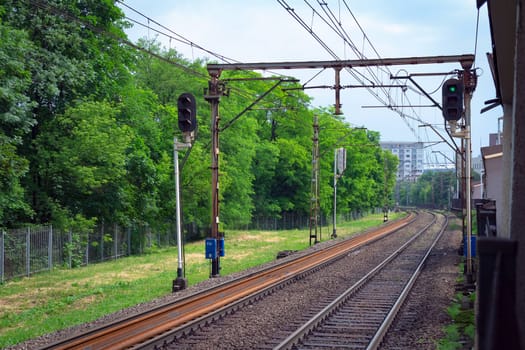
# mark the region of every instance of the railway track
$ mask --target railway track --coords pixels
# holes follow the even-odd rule
[[[403,219],[383,226],[376,230],[365,233],[348,240],[342,241],[326,249],[320,250],[243,278],[225,283],[219,286],[190,297],[158,307],[146,313],[134,316],[46,346],[40,349],[135,349],[158,348],[163,346],[175,338],[183,336],[208,323],[255,301],[292,282],[316,271],[344,256],[351,250],[357,247],[374,241],[404,227],[415,220],[416,215],[412,214]]]
[[[330,296],[333,300],[329,302],[325,301],[323,307],[311,317],[307,317],[297,329],[281,341],[277,341],[270,346],[275,350],[286,349],[335,349],[339,348],[352,349],[378,349],[391,324],[415,282],[426,259],[446,228],[447,221],[444,217],[439,224],[436,216],[434,220],[357,282],[338,296]]]

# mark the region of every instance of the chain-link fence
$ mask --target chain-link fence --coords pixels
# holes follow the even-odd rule
[[[33,226],[21,229],[5,230],[0,230],[0,283],[13,278],[31,275],[42,271],[51,270],[57,266],[70,268],[117,258],[128,255],[141,253],[153,247],[165,247],[175,244],[175,236],[171,230],[153,232],[148,226],[137,226],[124,228],[117,225],[99,225],[93,232],[81,232],[56,230],[51,226]]]
[[[282,213],[280,217],[255,216],[249,224],[228,223],[227,225],[229,229],[242,230],[279,230],[302,229],[308,228],[310,224],[310,218],[307,216],[294,213]],[[336,215],[339,222],[352,221],[361,218],[365,215],[372,213],[379,213],[381,209],[376,209],[365,212],[355,211]],[[333,225],[333,216],[329,215],[320,215],[319,221],[322,226]]]
[[[135,254],[140,254],[153,247],[166,247],[176,245],[176,237],[173,229],[169,224],[165,230],[153,230],[148,226],[140,225],[125,227],[113,224],[100,224],[93,231],[84,232],[56,230],[51,226],[33,226],[21,229],[7,230],[0,230],[0,283],[13,278],[31,275],[42,271],[51,270],[56,266],[71,268],[108,260]],[[273,230],[304,229],[309,227],[309,216],[284,213],[279,218],[273,217],[254,217],[250,225],[242,224],[228,223],[228,229],[260,230]],[[207,230],[198,228],[195,224],[185,224],[184,228],[186,240],[192,240],[201,238],[206,235]],[[362,217],[365,213],[361,212],[352,212],[339,215],[337,220],[341,222],[355,220]],[[324,226],[333,224],[332,216],[320,216],[320,224]],[[366,213],[379,213],[379,208]]]

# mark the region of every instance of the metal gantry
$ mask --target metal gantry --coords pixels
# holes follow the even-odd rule
[[[470,54],[462,55],[433,56],[419,57],[387,58],[347,60],[317,61],[289,62],[230,63],[218,64],[208,64],[207,68],[210,78],[205,98],[211,105],[211,124],[212,144],[211,149],[212,193],[211,237],[217,240],[217,250],[220,251],[219,240],[224,238],[219,231],[219,189],[218,185],[219,173],[219,105],[220,97],[225,94],[224,83],[219,80],[220,75],[223,70],[261,70],[296,69],[310,69],[331,68],[335,70],[336,112],[340,112],[339,92],[342,87],[340,84],[339,73],[342,68],[350,68],[380,66],[434,64],[459,62],[464,69],[469,71],[474,61],[474,55]],[[211,276],[219,276],[220,268],[220,261],[219,257],[212,259],[212,267]],[[462,135],[468,135],[469,151],[470,143],[470,106],[469,108],[468,122],[465,123],[465,129]],[[470,191],[470,179],[467,180],[468,191]],[[471,216],[470,212],[467,212],[467,221]],[[470,239],[468,243],[470,253]],[[469,152],[467,158],[471,157]],[[312,238],[312,232],[309,237]]]

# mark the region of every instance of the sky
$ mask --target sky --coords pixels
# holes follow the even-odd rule
[[[498,132],[498,118],[503,114],[500,106],[480,115],[480,110],[485,106],[484,101],[495,98],[495,88],[485,53],[492,51],[486,4],[478,11],[475,0],[320,0],[124,0],[126,4],[149,18],[149,20],[121,5],[126,16],[155,28],[154,21],[163,25],[162,33],[171,31],[206,49],[243,63],[257,62],[316,61],[334,60],[334,58],[281,4],[289,6],[305,25],[340,59],[358,59],[350,44],[367,59],[476,54],[475,67],[478,77],[478,83],[472,99],[472,153],[474,157],[480,155],[480,147],[488,146],[489,134]],[[342,109],[346,121],[352,125],[380,132],[382,141],[425,142],[427,167],[448,162],[444,155],[453,160],[455,152],[444,142],[433,144],[442,140],[432,129],[420,125],[430,124],[449,141],[443,128],[443,116],[438,108],[418,107],[432,103],[410,83],[404,94],[401,88],[372,89],[384,99],[387,92],[399,106],[399,111],[409,117],[403,118],[396,112],[384,107],[368,90],[359,87],[341,90]],[[448,73],[461,68],[459,63],[394,66],[388,68],[354,69],[341,71],[341,85],[354,85],[375,75],[380,83],[389,85],[403,81],[390,79],[390,75],[397,76],[424,73]],[[155,38],[167,48],[173,48],[190,60],[204,58],[214,61],[219,60],[196,47],[180,43],[138,24],[126,32],[132,41],[142,38]],[[307,70],[271,71],[295,77],[307,86],[334,85],[334,71],[330,70]],[[441,104],[441,83],[453,75],[418,76],[413,80]],[[335,104],[334,89],[309,89],[304,91],[313,98],[312,105],[326,107]],[[323,21],[328,17],[324,10],[331,11],[336,22],[335,26],[346,33],[346,42]],[[320,6],[318,2],[326,2],[326,6]],[[227,115],[227,111],[222,110],[221,115]],[[460,144],[460,139],[455,138],[455,143]]]

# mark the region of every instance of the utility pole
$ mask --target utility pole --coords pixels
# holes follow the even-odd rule
[[[211,214],[211,227],[210,238],[206,242],[206,257],[211,260],[211,272],[210,277],[216,277],[220,276],[220,256],[224,256],[224,245],[223,247],[224,238],[219,231],[219,159],[219,106],[220,98],[224,93],[224,86],[218,81],[221,73],[221,69],[209,70],[210,79],[207,94],[203,97],[210,103],[211,113],[211,169],[212,173],[211,188],[212,193]],[[208,256],[208,249],[210,253]]]
[[[475,72],[472,71],[470,66],[465,68],[463,78],[465,89],[464,93],[465,105],[465,165],[466,191],[467,227],[466,225],[467,233],[467,260],[466,264],[467,280],[468,283],[473,282],[472,245],[471,247],[472,228],[471,189],[471,162],[472,158],[471,145],[471,99],[476,86],[476,77]]]
[[[388,192],[387,179],[387,170],[386,157],[383,157],[384,178],[383,201],[383,213],[384,217],[383,218],[383,222],[387,222],[388,220],[389,205],[388,204],[388,195],[387,190]]]
[[[337,179],[338,181],[337,171],[338,149],[335,149],[334,156],[334,172],[333,185],[334,189],[333,210],[333,227],[332,238],[336,238],[337,236],[336,224],[337,218]]]
[[[312,152],[312,168],[311,191],[310,221],[310,245],[312,245],[312,239],[316,245],[316,243],[320,242],[320,232],[319,213],[320,209],[319,200],[319,160],[319,127],[317,115],[314,115],[313,128],[314,130]]]

